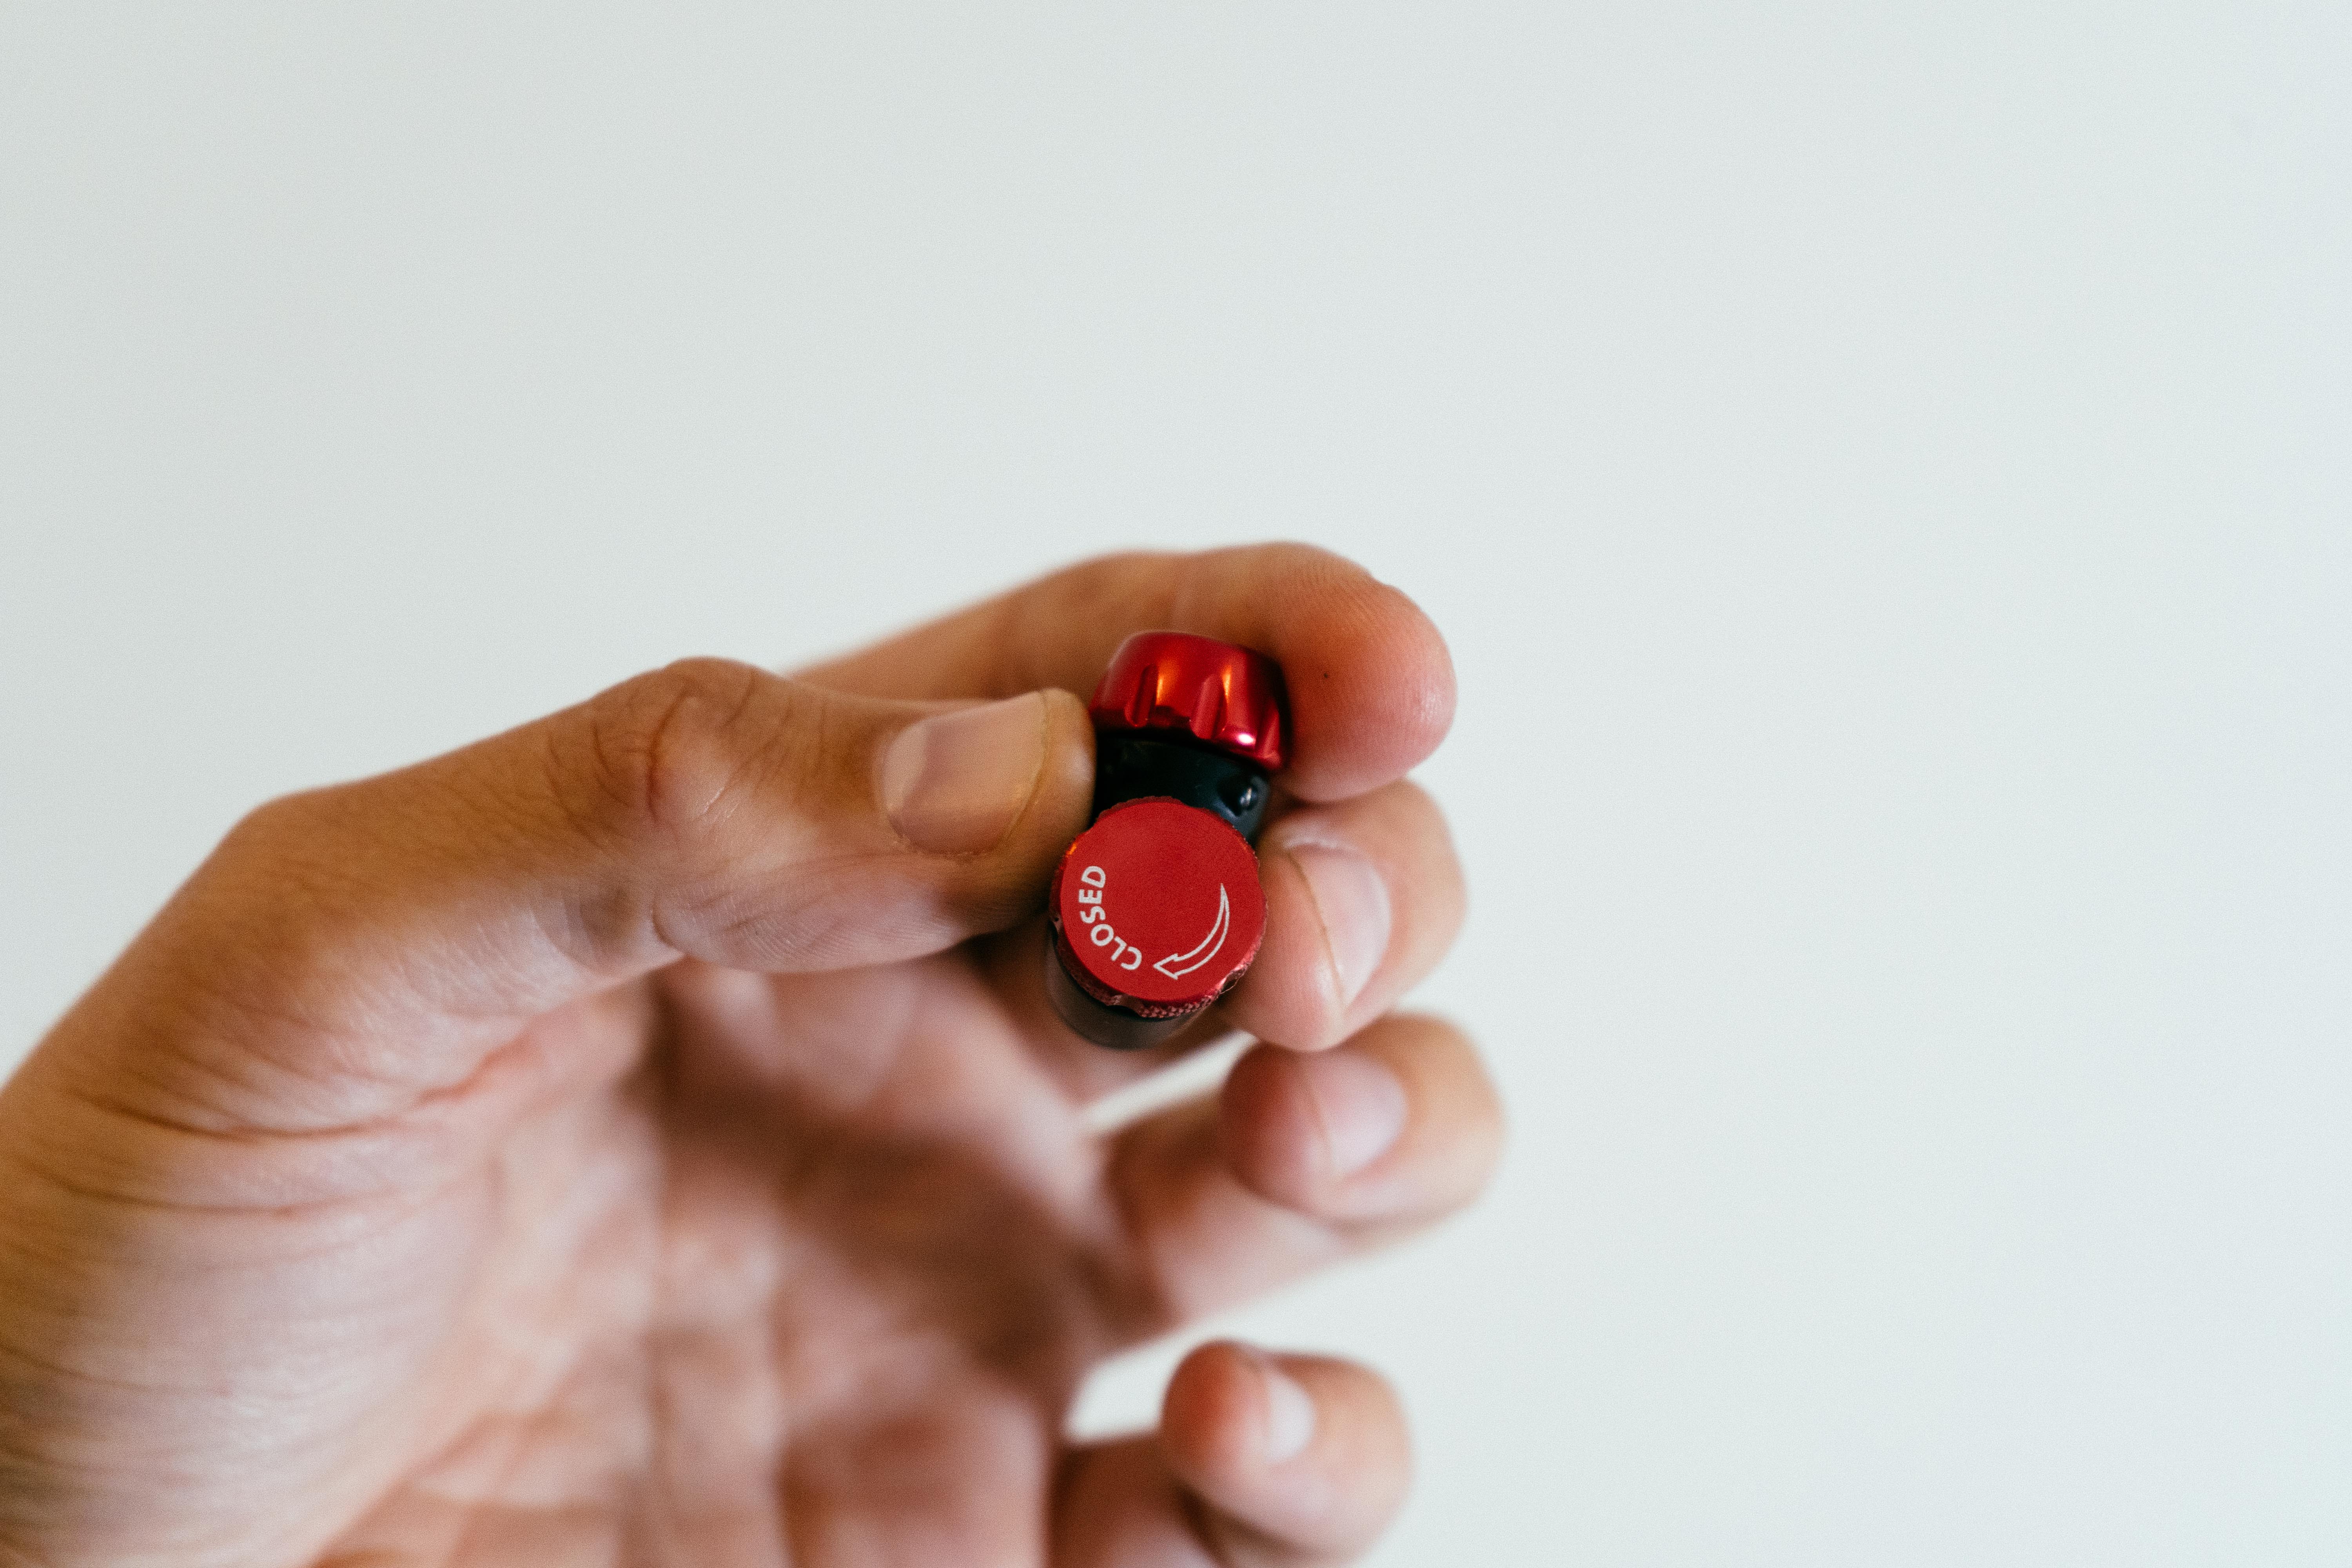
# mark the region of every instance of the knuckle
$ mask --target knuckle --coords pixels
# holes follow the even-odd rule
[[[190,884],[195,895],[246,903],[304,930],[317,923],[317,911],[363,899],[372,885],[373,868],[368,857],[344,849],[337,826],[358,786],[346,784],[276,797],[250,809],[226,833]],[[251,931],[257,917],[249,915],[236,929]]]
[[[1507,1138],[1508,1125],[1500,1094],[1483,1061],[1465,1041],[1461,1047],[1467,1059],[1464,1075],[1471,1109],[1463,1138],[1462,1204],[1466,1205],[1485,1192],[1497,1173]]]
[[[1432,1147],[1438,1213],[1453,1213],[1474,1203],[1486,1189],[1500,1166],[1507,1129],[1501,1094],[1480,1052],[1466,1035],[1446,1019],[1424,1014],[1401,1015],[1390,1020],[1394,1032],[1382,1040],[1381,1049],[1414,1084],[1415,1098],[1423,1101],[1437,1134]]]
[[[255,858],[274,855],[297,829],[297,818],[304,815],[309,798],[303,795],[289,795],[269,799],[247,810],[222,837],[217,855],[239,858]]]
[[[628,837],[667,836],[698,828],[726,816],[757,756],[746,721],[769,677],[754,667],[725,659],[694,658],[634,678],[593,699],[583,710],[587,775],[593,791],[589,816]]]

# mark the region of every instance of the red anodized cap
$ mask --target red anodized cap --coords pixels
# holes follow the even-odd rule
[[[1280,771],[1287,741],[1283,723],[1283,677],[1276,661],[1252,649],[1172,630],[1131,635],[1116,651],[1092,698],[1088,710],[1098,730],[1138,731],[1174,729],[1229,752],[1253,760],[1268,772]]]
[[[1097,1002],[1148,1018],[1174,1018],[1197,1011],[1230,987],[1255,958],[1264,936],[1267,916],[1255,852],[1238,832],[1213,814],[1165,797],[1124,803],[1107,811],[1072,844],[1057,868],[1048,901],[1057,928],[1056,947],[1065,972]]]

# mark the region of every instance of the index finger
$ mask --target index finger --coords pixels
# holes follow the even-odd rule
[[[1276,658],[1288,685],[1292,743],[1283,782],[1294,795],[1312,802],[1351,798],[1399,778],[1435,749],[1452,721],[1455,687],[1450,658],[1436,627],[1407,596],[1341,557],[1306,544],[1280,543],[1192,553],[1130,552],[1083,563],[866,649],[801,672],[805,680],[866,695],[914,700],[997,698],[1049,687],[1089,694],[1118,643],[1137,630],[1179,630],[1251,647]]]

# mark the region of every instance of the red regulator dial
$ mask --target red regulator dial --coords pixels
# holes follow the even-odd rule
[[[1145,632],[1129,637],[1118,647],[1088,705],[1098,731],[1168,732],[1252,763],[1269,774],[1282,769],[1286,742],[1283,679],[1274,660],[1255,650],[1198,636],[1174,632]]]
[[[1080,1036],[1109,1047],[1139,1048],[1164,1040],[1241,979],[1265,939],[1266,909],[1251,840],[1269,809],[1273,773],[1282,766],[1288,741],[1283,676],[1276,661],[1255,650],[1186,633],[1161,631],[1132,635],[1115,653],[1089,704],[1097,733],[1096,819],[1064,855],[1047,904],[1055,941],[1045,966],[1048,990],[1059,1016]]]
[[[1070,975],[1095,1001],[1150,1019],[1181,1017],[1197,1011],[1227,989],[1254,960],[1265,933],[1266,914],[1255,852],[1238,832],[1208,812],[1163,797],[1131,802],[1108,810],[1070,847],[1059,866],[1051,896],[1058,958]]]

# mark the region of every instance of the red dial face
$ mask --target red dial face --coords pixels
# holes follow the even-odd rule
[[[1070,847],[1057,872],[1052,904],[1060,927],[1057,945],[1072,977],[1098,1000],[1150,1016],[1170,1016],[1196,1009],[1221,994],[1253,960],[1263,939],[1266,914],[1254,852],[1240,834],[1207,812],[1169,799],[1146,799],[1109,809]]]

